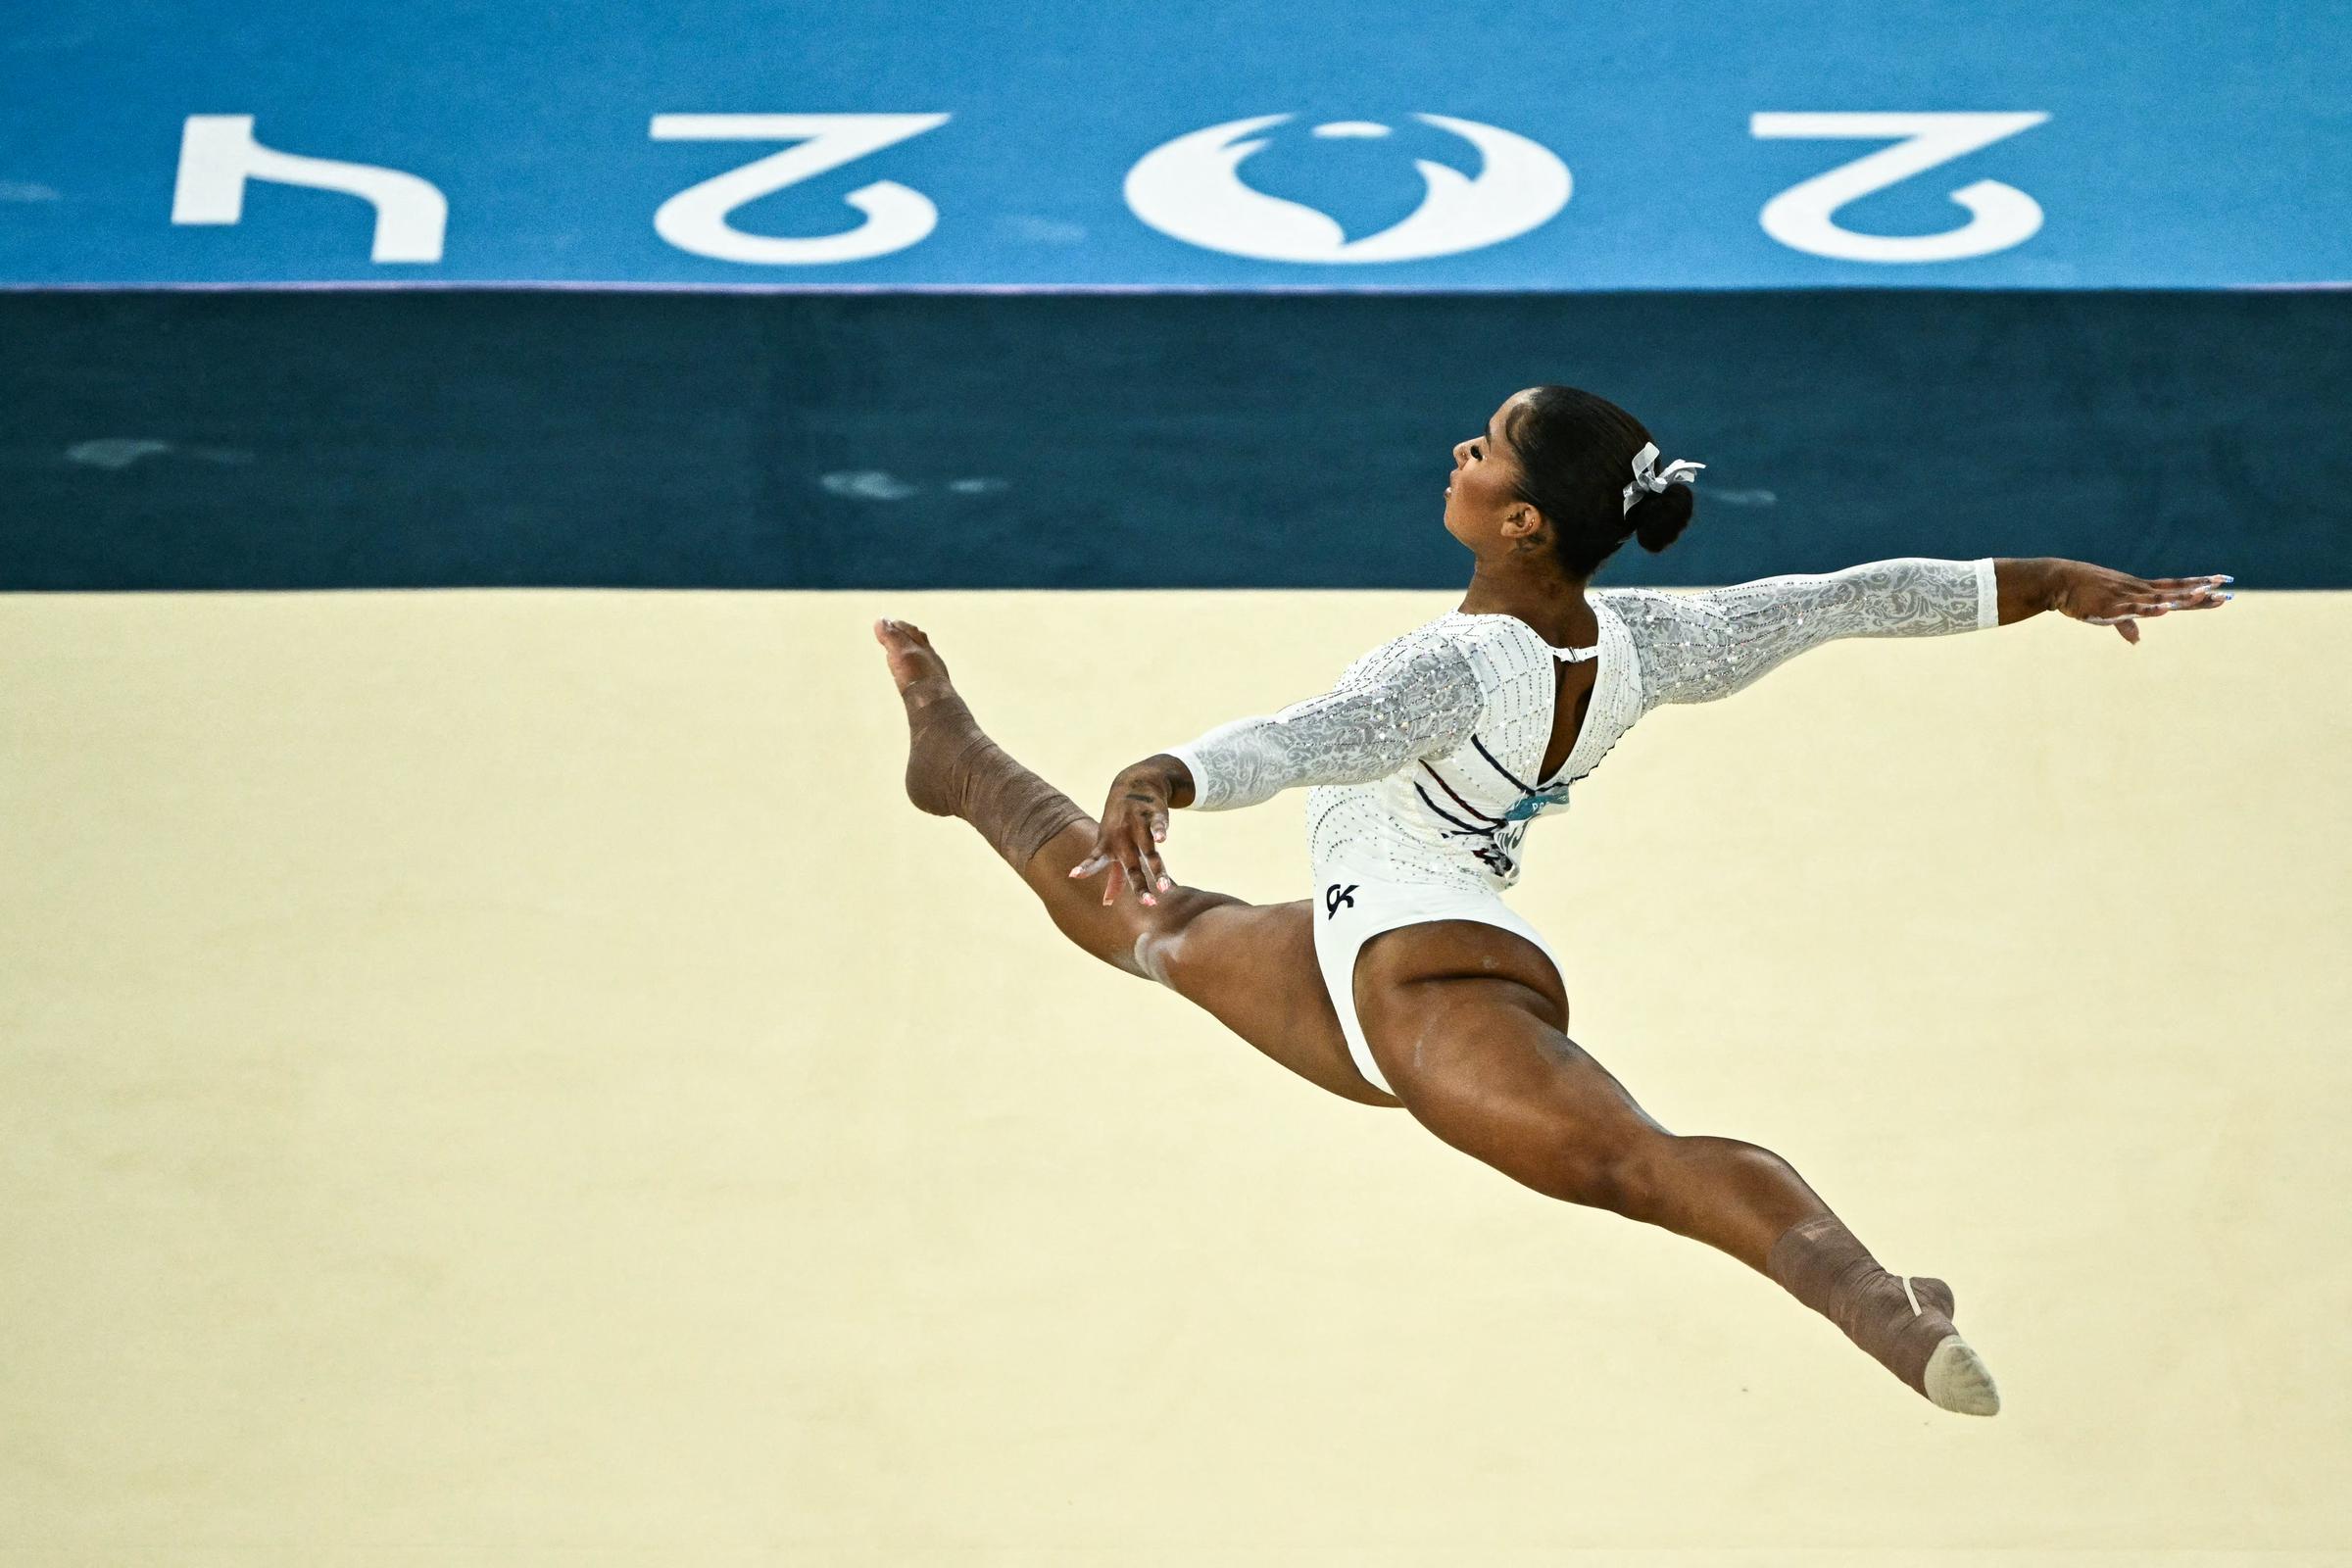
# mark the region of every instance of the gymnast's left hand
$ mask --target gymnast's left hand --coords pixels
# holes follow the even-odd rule
[[[1190,782],[1181,762],[1165,754],[1129,766],[1113,780],[1092,851],[1067,873],[1074,879],[1108,871],[1102,903],[1111,905],[1123,886],[1133,890],[1145,906],[1156,904],[1154,893],[1167,891],[1176,886],[1167,875],[1156,846],[1166,838],[1171,798],[1177,775]]]
[[[2217,608],[2232,599],[2224,589],[2233,579],[2224,574],[2176,578],[2144,579],[2083,562],[2053,560],[2038,564],[2043,568],[2040,589],[2042,607],[2092,625],[2111,626],[2128,642],[2136,644],[2141,633],[2136,620],[2177,612]]]

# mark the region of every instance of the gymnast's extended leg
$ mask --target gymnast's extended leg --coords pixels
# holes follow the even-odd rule
[[[1321,1087],[1357,1102],[1393,1106],[1398,1102],[1365,1082],[1350,1059],[1315,961],[1307,903],[1256,906],[1228,895],[1193,888],[1172,889],[1149,907],[1126,896],[1104,906],[1095,884],[1071,881],[1066,873],[1094,847],[1096,819],[998,747],[978,726],[925,634],[908,623],[885,620],[875,626],[909,722],[906,791],[918,808],[969,821],[1036,895],[1056,926],[1079,948],[1125,972],[1161,982],[1200,1005],[1262,1053]]]
[[[1356,974],[1358,1007],[1377,1062],[1411,1113],[1438,1137],[1547,1196],[1613,1211],[1707,1243],[1765,1274],[1833,1322],[1897,1377],[1943,1408],[1985,1416],[1999,1409],[1991,1375],[1952,1326],[1953,1298],[1942,1281],[1888,1274],[1785,1159],[1760,1147],[1725,1138],[1674,1135],[1649,1117],[1611,1075],[1565,1035],[1565,1002],[1548,959],[1522,937],[1487,926],[1444,921],[1389,934],[1367,945]]]

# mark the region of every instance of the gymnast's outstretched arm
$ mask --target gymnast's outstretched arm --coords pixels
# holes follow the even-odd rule
[[[2129,641],[2137,642],[2136,618],[2221,604],[2226,576],[2145,580],[2085,563],[2052,559],[1953,561],[1902,557],[1824,574],[1776,577],[1690,595],[1627,594],[1642,656],[1646,704],[1707,702],[1733,694],[1802,652],[1839,638],[1939,635],[2010,624],[2049,610],[2116,629]]]
[[[1106,904],[1124,879],[1145,895],[1169,885],[1156,846],[1165,839],[1169,808],[1231,809],[1261,803],[1286,789],[1307,785],[1358,783],[1383,777],[1420,758],[1441,756],[1461,746],[1475,728],[1487,697],[1476,667],[1459,645],[1443,637],[1411,633],[1371,654],[1333,689],[1272,714],[1238,719],[1124,769],[1112,782],[1095,852],[1071,869],[1073,878],[1107,869]]]

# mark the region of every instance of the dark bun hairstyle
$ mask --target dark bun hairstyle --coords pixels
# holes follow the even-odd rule
[[[1671,483],[1662,492],[1638,494],[1636,505],[1627,511],[1623,498],[1636,455],[1654,439],[1641,422],[1609,401],[1573,387],[1545,385],[1535,388],[1511,410],[1502,431],[1519,463],[1519,498],[1538,509],[1552,529],[1555,553],[1562,570],[1572,578],[1587,579],[1631,536],[1651,552],[1663,551],[1681,535],[1692,516],[1693,495],[1689,484]]]
[[[1643,549],[1653,553],[1663,551],[1678,538],[1690,522],[1693,508],[1693,493],[1690,486],[1679,482],[1669,484],[1662,492],[1642,494],[1623,520],[1634,525],[1635,537]]]

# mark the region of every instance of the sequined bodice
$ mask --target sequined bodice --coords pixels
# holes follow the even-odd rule
[[[1310,851],[1318,868],[1385,880],[1458,882],[1506,888],[1519,877],[1521,842],[1532,819],[1566,805],[1569,785],[1592,771],[1638,717],[1659,704],[1711,701],[1734,693],[1797,653],[1838,637],[1935,635],[1994,624],[1993,564],[1909,559],[1874,563],[1832,574],[1776,578],[1694,594],[1604,589],[1591,596],[1600,632],[1592,650],[1554,650],[1516,616],[1448,612],[1363,655],[1327,693],[1266,716],[1237,720],[1173,751],[1194,775],[1197,809],[1230,808],[1262,801],[1283,788],[1306,784]],[[1553,725],[1559,658],[1594,657],[1598,662],[1582,728],[1557,776],[1537,776]]]

